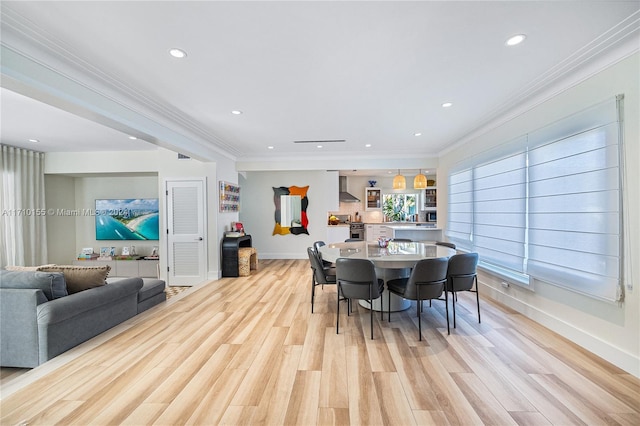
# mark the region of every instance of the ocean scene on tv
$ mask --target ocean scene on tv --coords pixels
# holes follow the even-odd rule
[[[97,199],[95,220],[96,226],[96,240],[159,240],[159,199]]]

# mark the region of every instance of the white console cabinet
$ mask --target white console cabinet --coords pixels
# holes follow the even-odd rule
[[[158,260],[113,260],[109,261],[91,260],[74,260],[72,265],[85,266],[101,266],[108,265],[112,268],[108,276],[115,277],[141,277],[158,278]]]

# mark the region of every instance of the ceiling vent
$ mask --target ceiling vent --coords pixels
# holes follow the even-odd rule
[[[335,139],[333,140],[300,140],[294,141],[292,142],[298,144],[313,143],[343,143],[347,141],[344,139]]]

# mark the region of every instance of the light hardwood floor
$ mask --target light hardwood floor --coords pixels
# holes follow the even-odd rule
[[[326,425],[338,424],[437,425],[560,425],[640,425],[640,381],[524,317],[492,301],[481,299],[482,324],[477,323],[474,294],[459,295],[458,327],[447,337],[443,302],[436,302],[423,313],[423,342],[418,341],[415,302],[408,311],[392,314],[392,323],[375,316],[374,340],[369,339],[369,311],[356,305],[350,318],[342,307],[340,335],[335,333],[336,286],[318,287],[315,314],[310,313],[310,271],[307,260],[261,260],[260,270],[245,278],[225,278],[186,292],[169,302],[23,375],[3,369],[3,398],[0,404],[0,424],[165,425],[269,424]]]

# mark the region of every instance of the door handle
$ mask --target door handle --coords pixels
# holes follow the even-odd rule
[[[198,240],[201,241],[203,240],[203,237],[199,237]]]

